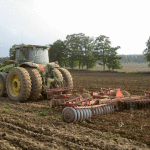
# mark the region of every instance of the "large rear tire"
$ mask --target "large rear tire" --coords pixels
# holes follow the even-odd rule
[[[31,81],[30,76],[28,72],[25,68],[19,67],[14,67],[9,73],[6,80],[6,88],[8,96],[12,101],[20,102],[24,102],[25,101],[29,98],[31,90]]]
[[[63,78],[63,76],[60,71],[56,68],[54,68],[55,77],[58,78]],[[62,84],[60,83],[56,83],[55,86],[55,88],[59,87],[60,89],[62,86]]]
[[[28,72],[30,76],[32,85],[31,87],[31,91],[30,96],[28,99],[28,100],[35,101],[40,97],[40,93],[42,92],[42,78],[39,72],[36,68],[32,68],[28,67],[26,69]]]
[[[5,96],[6,86],[6,79],[4,79],[4,78],[0,73],[0,97],[1,97]]]
[[[66,88],[67,87],[73,88],[73,80],[71,75],[69,71],[63,68],[59,68],[59,70],[63,76],[64,80],[66,84]]]

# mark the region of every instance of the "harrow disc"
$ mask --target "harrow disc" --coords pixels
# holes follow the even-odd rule
[[[95,116],[96,112],[96,111],[93,107],[92,112]]]
[[[108,113],[111,113],[111,109],[109,104],[107,107],[108,107]]]
[[[107,113],[106,106],[102,106],[103,110],[103,114],[106,114]]]
[[[76,122],[77,118],[77,114],[75,109],[71,107],[67,107],[63,109],[62,114],[63,120],[68,123],[75,122]]]
[[[89,113],[88,109],[85,109],[86,113],[86,119],[89,119]]]
[[[101,112],[100,107],[96,108],[98,109],[98,113],[100,116]]]
[[[83,113],[83,122],[86,118],[86,113],[85,109],[82,109]]]
[[[83,120],[83,113],[82,109],[79,109],[80,114],[80,118],[79,121],[82,122]]]
[[[90,117],[91,118],[92,117],[92,113],[91,109],[89,109]]]
[[[102,109],[103,108],[99,107],[99,115],[102,115]]]
[[[100,115],[99,114],[98,108],[95,108],[96,114],[96,115]]]
[[[101,115],[104,114],[104,110],[103,107],[100,107],[101,111]]]
[[[76,110],[77,116],[77,120],[75,121],[79,122],[80,120],[80,112],[77,108]]]
[[[113,111],[113,105],[110,105],[110,113],[114,112]]]

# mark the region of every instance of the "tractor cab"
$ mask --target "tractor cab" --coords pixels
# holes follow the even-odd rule
[[[47,64],[49,63],[48,52],[49,47],[36,45],[18,45],[14,47],[15,51],[15,60],[20,63],[25,62],[32,62],[38,64]]]

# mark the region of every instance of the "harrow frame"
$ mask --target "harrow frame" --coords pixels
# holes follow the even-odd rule
[[[64,121],[69,123],[72,122],[85,121],[83,120],[91,119],[92,115],[100,115],[109,113],[113,113],[113,112],[118,110],[120,111],[126,109],[131,109],[129,110],[144,108],[144,109],[150,107],[150,92],[146,91],[145,93],[144,91],[144,96],[137,96],[135,95],[131,96],[127,96],[123,95],[119,88],[118,89],[108,88],[101,88],[99,92],[90,92],[85,90],[81,90],[77,91],[67,87],[63,87],[65,88],[49,89],[47,92],[47,98],[50,99],[52,104],[51,107],[60,106],[65,107],[62,112],[62,116]],[[71,99],[69,98],[76,93],[80,93],[81,95],[81,96],[76,97]],[[82,99],[82,96],[83,93],[89,93],[90,96]],[[111,97],[111,93],[114,93],[112,92],[116,92],[116,96],[113,98]],[[63,92],[68,92],[69,90],[72,94],[63,94]]]

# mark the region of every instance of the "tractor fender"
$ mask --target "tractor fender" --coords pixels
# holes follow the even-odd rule
[[[6,82],[7,75],[8,74],[4,72],[0,72],[0,74],[4,79]]]
[[[39,66],[35,63],[31,62],[26,62],[22,63],[19,67],[30,67],[37,68]]]

